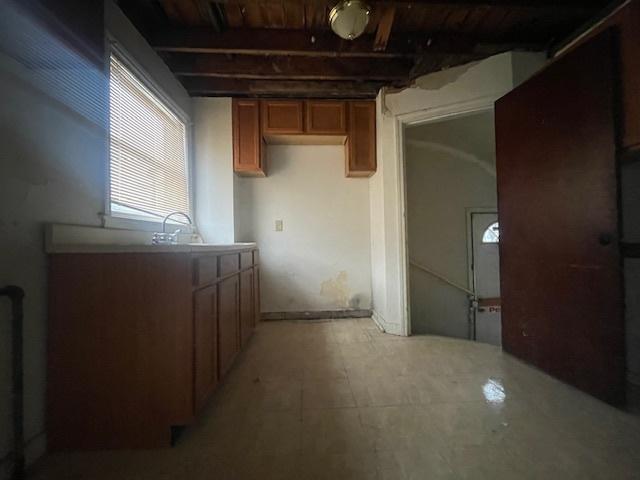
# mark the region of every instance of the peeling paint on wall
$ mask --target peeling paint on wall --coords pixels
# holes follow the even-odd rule
[[[335,279],[330,279],[322,282],[320,292],[321,295],[330,299],[338,307],[346,308],[349,307],[349,303],[350,291],[348,283],[348,275],[346,271],[341,271],[336,277]]]
[[[433,73],[417,78],[414,83],[415,87],[426,90],[439,90],[444,87],[455,82],[465,73],[474,66],[478,64],[478,62],[472,62],[467,64]]]

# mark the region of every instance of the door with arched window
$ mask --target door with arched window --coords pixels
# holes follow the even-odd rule
[[[473,283],[477,298],[477,304],[475,308],[474,337],[479,342],[501,345],[501,326],[499,240],[498,214],[494,212],[488,213],[479,213],[473,212],[471,216],[472,234],[472,258],[471,265],[473,277]]]

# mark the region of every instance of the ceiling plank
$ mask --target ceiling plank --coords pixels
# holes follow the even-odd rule
[[[395,6],[390,6],[385,9],[379,21],[373,46],[374,51],[385,51],[387,46],[394,20],[396,11]]]
[[[416,47],[415,42],[423,39],[426,43],[427,39],[424,35],[410,35],[396,36],[387,45],[386,52],[373,52],[374,36],[364,35],[353,41],[342,40],[330,31],[324,31],[312,33],[300,30],[274,29],[235,29],[217,33],[209,29],[189,29],[163,29],[151,37],[151,44],[157,51],[192,53],[217,53],[255,55],[298,55],[324,57],[368,57],[393,58],[412,57]]]
[[[421,5],[427,5],[451,7],[465,7],[494,6],[539,9],[558,8],[573,8],[582,10],[605,7],[611,1],[607,0],[368,0],[368,3],[375,7],[392,5],[396,6]],[[301,0],[217,0],[221,3],[242,5],[261,4],[275,4],[287,6],[287,4],[299,4]],[[337,3],[337,0],[305,0],[306,3],[331,8]]]
[[[408,79],[413,63],[404,59],[330,58],[320,58],[280,56],[234,56],[219,54],[165,54],[165,61],[176,76],[198,76],[224,78],[311,80],[370,80],[392,82]]]
[[[343,40],[328,31],[312,33],[299,30],[269,29],[232,29],[218,34],[210,29],[194,29],[162,29],[150,38],[150,42],[158,52],[214,54],[301,56],[342,58],[411,59],[422,53],[463,54],[479,50],[486,51],[501,49],[505,44],[512,48],[536,50],[542,45],[537,39],[521,39],[517,42],[503,41],[498,43],[486,42],[479,43],[477,38],[463,35],[439,34],[432,35],[395,33],[389,38],[384,52],[377,52],[373,50],[374,39],[373,35],[364,35],[353,41]]]
[[[328,81],[324,82],[314,81],[274,81],[197,77],[181,77],[181,82],[191,96],[238,96],[296,98],[374,98],[385,83],[379,82]]]

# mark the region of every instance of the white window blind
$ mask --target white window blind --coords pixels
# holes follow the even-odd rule
[[[190,203],[189,196],[188,165],[186,151],[186,125],[151,92],[117,57],[111,54],[110,63],[110,199],[112,212],[149,217],[156,219],[175,211],[189,212]]]

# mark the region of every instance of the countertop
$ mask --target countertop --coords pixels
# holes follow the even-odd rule
[[[257,244],[253,243],[216,244],[198,243],[196,244],[156,245],[146,244],[51,244],[47,246],[47,253],[51,254],[78,253],[76,254],[87,253],[193,253],[222,252],[246,250],[256,248]]]

